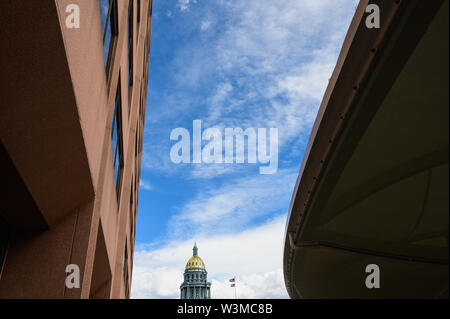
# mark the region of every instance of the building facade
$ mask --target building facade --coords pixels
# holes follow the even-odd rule
[[[0,33],[7,46],[0,53],[0,59],[3,70],[0,76],[0,158],[2,191],[0,197],[0,298],[129,298],[131,283],[135,232],[148,78],[152,8],[152,0],[58,0],[48,1],[6,0],[0,2]]]
[[[198,249],[196,244],[194,244],[193,251],[193,255],[188,261],[185,268],[184,275],[184,281],[180,287],[180,299],[211,299],[210,287],[211,289],[211,283],[207,281],[207,273],[205,265],[202,259],[198,255]]]

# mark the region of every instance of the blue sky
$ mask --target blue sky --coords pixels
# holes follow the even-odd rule
[[[136,298],[178,298],[184,268],[195,240],[207,267],[213,298],[233,298],[234,292],[226,281],[235,275],[237,279],[238,298],[286,298],[282,270],[282,250],[285,222],[293,189],[311,129],[357,3],[353,0],[154,0],[148,96],[136,236],[136,245],[133,274],[132,296]],[[259,175],[259,164],[174,164],[170,158],[170,149],[176,143],[169,138],[173,129],[183,127],[192,133],[192,120],[201,119],[203,128],[220,128],[277,128],[279,160],[277,173],[269,175]]]

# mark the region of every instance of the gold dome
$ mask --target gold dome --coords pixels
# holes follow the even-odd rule
[[[205,270],[205,266],[203,261],[198,255],[198,249],[196,244],[195,242],[193,249],[193,255],[188,261],[185,268],[186,270],[190,270],[193,269],[193,270],[197,269],[201,269]]]
[[[187,269],[191,269],[198,268],[205,269],[205,266],[203,260],[198,256],[192,256],[188,261],[185,268]]]

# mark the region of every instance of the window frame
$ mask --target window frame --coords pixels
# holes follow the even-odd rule
[[[129,279],[128,266],[128,242],[126,239],[125,244],[124,254],[123,261],[123,277],[125,288],[125,298],[128,298],[129,296],[128,277]]]
[[[120,76],[119,72],[119,80],[116,93],[116,97],[115,101],[112,121],[111,126],[111,131],[112,153],[113,159],[114,175],[116,188],[117,204],[120,200],[120,194],[124,164],[123,143],[122,109],[121,92]],[[114,134],[116,130],[116,141],[116,145],[114,145]],[[118,171],[116,177],[116,162],[118,165]]]
[[[108,0],[109,3],[107,17],[106,15],[105,25],[102,25],[102,29],[103,33],[102,35],[103,47],[105,46],[106,36],[108,32],[108,27],[111,27],[108,53],[105,62],[105,66],[106,76],[107,82],[109,82],[109,78],[112,60],[116,46],[119,31],[118,14],[118,5],[117,0]],[[100,5],[101,7],[101,1],[99,1]]]
[[[132,180],[130,192],[130,209],[129,213],[130,223],[130,245],[133,246],[134,244],[134,220],[133,216],[134,216],[133,210],[134,206],[134,191],[135,193],[134,184],[133,186],[135,177],[133,174],[132,179]]]
[[[140,21],[141,5],[141,0],[137,0],[137,22],[139,25]]]

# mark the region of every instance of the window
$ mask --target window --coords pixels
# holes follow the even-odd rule
[[[134,228],[133,211],[133,200],[134,188],[133,181],[134,177],[132,177],[132,181],[130,193],[130,208],[129,212],[130,222],[130,238],[132,246],[133,244],[133,232]]]
[[[128,256],[127,245],[128,247],[127,242],[126,240],[125,245],[124,251],[123,264],[123,275],[124,279],[125,279],[127,267]]]
[[[135,143],[135,158],[137,158],[138,152],[138,135],[140,131],[140,122],[138,119],[136,126]],[[138,167],[136,164],[136,168]]]
[[[121,89],[120,80],[119,82],[116,94],[116,99],[114,109],[113,117],[111,127],[112,146],[113,154],[114,172],[116,187],[117,201],[119,201],[123,167],[124,167],[122,133],[122,127],[121,104],[121,95],[120,91]],[[119,80],[120,78],[120,73],[119,75]]]
[[[137,21],[139,24],[140,20],[141,6],[141,1],[139,0],[137,0]]]
[[[100,5],[101,21],[103,36],[104,54],[106,73],[107,79],[109,79],[110,66],[113,52],[115,46],[118,33],[118,21],[117,4],[117,0],[99,0]]]
[[[133,85],[133,31],[134,5],[133,7],[134,0],[130,0],[128,16],[128,66],[129,82],[129,86],[132,87]]]
[[[142,121],[143,115],[142,109],[143,101],[143,91],[142,93],[143,84],[141,84],[140,91],[139,109],[139,119],[141,119]]]
[[[125,247],[123,263],[123,274],[125,289],[125,296],[127,299],[129,294],[128,283],[128,269],[127,265],[128,259],[127,240],[125,243]]]

